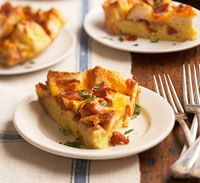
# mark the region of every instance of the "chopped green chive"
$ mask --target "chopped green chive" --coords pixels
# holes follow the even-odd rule
[[[94,98],[89,98],[84,100],[85,102],[89,102],[94,101]]]
[[[124,41],[124,38],[121,36],[117,39],[122,42]]]
[[[33,60],[28,63],[32,64],[35,64],[35,61]]]
[[[81,141],[77,140],[73,141],[69,141],[65,143],[64,144],[64,145],[77,148],[80,148],[83,144]]]
[[[93,98],[92,94],[85,90],[80,90],[81,95],[83,96],[85,101],[87,102],[94,101],[94,96]]]
[[[71,135],[72,134],[71,130],[62,128],[59,128],[60,131],[66,136]]]
[[[156,43],[159,42],[159,39],[157,38],[153,38],[149,41],[152,43]]]
[[[158,5],[162,4],[163,0],[157,0],[156,2],[155,0],[153,6],[160,6]]]
[[[110,106],[105,100],[101,105],[105,107],[110,107]]]
[[[93,97],[92,96],[92,94],[85,90],[80,90],[81,95],[86,99]]]
[[[25,66],[25,68],[30,69],[28,68],[32,68],[32,66]]]
[[[107,39],[113,41],[113,38],[104,36],[104,37],[101,38],[103,39]]]
[[[138,46],[140,44],[133,44],[133,46]]]
[[[88,98],[86,97],[91,97],[91,94],[85,90],[80,90],[80,92],[82,96]]]
[[[133,131],[133,129],[131,129],[126,131],[125,130],[124,135],[126,135]]]
[[[131,119],[135,119],[137,116],[138,115],[133,115],[131,118]]]
[[[100,87],[100,83],[98,83],[91,89],[95,90],[99,88]]]
[[[134,115],[139,115],[140,113],[141,108],[137,103],[135,106]]]

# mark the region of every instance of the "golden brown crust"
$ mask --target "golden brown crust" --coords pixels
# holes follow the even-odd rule
[[[22,63],[35,57],[45,50],[53,41],[58,35],[65,23],[64,19],[57,9],[53,8],[47,11],[40,10],[36,10],[30,7],[25,7],[19,6],[13,7],[10,3],[6,3],[0,7],[0,27],[1,25],[0,34],[0,65],[8,67],[18,64]]]
[[[125,120],[132,115],[133,105],[132,101],[134,101],[136,96],[135,96],[138,91],[138,83],[132,79],[127,80],[117,72],[111,71],[98,66],[94,68],[86,71],[82,73],[78,72],[76,73],[49,71],[47,78],[46,86],[41,84],[36,85],[37,94],[42,89],[46,90],[50,93],[51,97],[56,98],[57,102],[63,109],[67,110],[71,110],[81,117],[79,118],[86,123],[86,119],[90,121],[90,124],[92,120],[96,126],[101,124],[105,127],[108,121],[111,120],[115,110],[116,105],[123,105],[122,109],[118,111],[123,119]],[[92,116],[96,114],[99,119],[98,123],[95,117],[89,118],[89,116]],[[118,104],[118,100],[123,101],[123,104]],[[76,109],[74,108],[77,103],[78,107]]]
[[[192,19],[196,14],[195,10],[191,6],[184,4],[176,5],[170,0],[160,0],[156,1],[152,0],[107,0],[102,4],[105,14],[105,23],[107,28],[117,35],[122,34],[129,35],[146,38],[156,38],[164,40],[184,41],[194,39],[196,35],[196,32],[192,24]]]
[[[107,27],[109,27],[113,33],[118,34],[116,35],[120,34],[120,32],[117,26],[117,23],[124,18],[132,7],[133,6],[132,1],[128,0],[106,0],[102,5],[103,8],[105,12],[105,23]]]
[[[46,85],[39,83],[36,87],[36,91],[40,102],[52,118],[63,127],[72,130],[73,134],[79,136],[79,138],[83,139],[87,147],[92,148],[104,148],[108,146],[113,131],[118,131],[119,129],[128,125],[128,121],[133,114],[134,109],[139,93],[138,83],[131,79],[126,79],[117,72],[111,71],[98,66],[94,68],[87,70],[82,73],[79,72],[75,73],[65,72],[49,71],[47,78]],[[124,142],[124,139],[120,138],[117,144]]]

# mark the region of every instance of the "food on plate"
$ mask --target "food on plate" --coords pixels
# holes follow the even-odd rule
[[[58,10],[52,8],[48,10],[34,9],[28,6],[14,6],[8,2],[0,6],[0,65],[8,67],[20,64],[35,57],[46,49],[56,38],[59,34],[63,27],[65,23],[65,19]]]
[[[193,20],[196,15],[195,10],[191,6],[184,4],[176,4],[170,0],[107,0],[102,4],[105,14],[105,23],[107,28],[117,35],[123,34],[123,35],[139,37],[155,40],[184,41],[195,39],[197,33],[193,25]]]
[[[128,137],[119,132],[120,129],[128,126],[128,122],[133,115],[139,101],[139,94],[140,92],[138,83],[132,79],[125,79],[120,73],[108,70],[98,66],[94,68],[87,70],[81,73],[79,72],[72,73],[66,72],[49,71],[48,74],[46,84],[39,83],[35,86],[39,101],[49,115],[63,128],[71,131],[75,137],[83,141],[87,148],[100,149],[108,147],[109,145],[126,144],[129,142]]]

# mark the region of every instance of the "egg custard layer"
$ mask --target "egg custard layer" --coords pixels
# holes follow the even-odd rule
[[[40,83],[35,86],[39,101],[49,115],[63,128],[71,131],[75,137],[81,139],[88,148],[97,149],[102,149],[108,147],[110,143],[114,145],[122,143],[128,144],[128,139],[117,131],[123,127],[127,127],[129,119],[133,116],[134,110],[139,98],[139,87],[137,82],[132,79],[126,79],[117,72],[107,70],[98,66],[94,68],[83,72],[84,73],[76,72],[77,73],[63,72],[49,71],[45,85]]]
[[[8,2],[0,6],[0,65],[8,67],[20,64],[35,57],[46,49],[54,40],[59,34],[63,27],[65,23],[64,17],[60,13],[59,11],[53,8],[48,10],[34,9],[28,6],[14,6]]]
[[[170,0],[107,0],[102,4],[105,14],[105,23],[108,29],[110,29],[113,33],[117,35],[122,34],[151,39],[156,39],[174,41],[182,41],[191,40],[195,39],[196,35],[196,31],[193,25],[193,19],[196,15],[195,10],[191,6],[183,4],[176,5]]]

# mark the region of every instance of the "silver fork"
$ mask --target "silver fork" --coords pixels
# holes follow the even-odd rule
[[[186,76],[186,69],[184,64],[183,67],[183,83],[182,81],[183,91],[184,107],[187,112],[191,112],[196,114],[192,123],[191,127],[191,131],[193,139],[196,139],[197,134],[198,130],[198,122],[200,126],[200,113],[199,115],[200,110],[199,109],[200,105],[200,100],[198,82],[197,76],[196,69],[195,65],[193,65],[193,71],[194,87],[195,91],[193,96],[193,89],[191,71],[190,65],[188,65],[187,69],[188,83],[187,85]],[[171,169],[175,175],[176,176],[187,176],[187,175],[196,177],[200,178],[200,136],[193,145],[187,150],[186,146],[183,148],[181,157],[172,165]],[[188,92],[189,94],[189,102],[188,99]],[[200,68],[199,66],[199,70],[200,72]]]
[[[189,105],[187,91],[189,91],[190,101],[190,102],[194,104],[195,102],[199,105],[200,103],[199,90],[198,86],[200,81],[200,79],[198,83],[198,81],[196,72],[196,68],[194,64],[193,68],[194,74],[195,91],[193,96],[193,87],[191,86],[192,82],[191,73],[190,65],[188,65],[188,79],[190,86],[187,86],[186,78],[186,70],[185,65],[183,65],[182,80],[183,96],[184,108],[186,112],[195,113],[194,120],[193,118],[192,124],[190,130],[192,134],[193,140],[195,140],[197,136],[198,128],[198,122],[200,128],[200,119],[199,114],[197,114],[195,110],[191,110],[193,109],[193,107]],[[187,148],[185,145],[182,151],[182,155],[184,153]],[[199,66],[199,70],[200,72],[200,68]]]
[[[197,160],[200,156],[200,138],[199,136],[195,142],[194,142],[192,146],[190,146],[170,168],[173,173],[174,176],[177,177],[193,176],[199,178],[200,178],[200,159],[198,160]]]
[[[164,73],[163,77],[164,77],[166,92],[165,91],[161,76],[159,74],[158,76],[161,92],[160,91],[158,86],[158,82],[157,82],[155,74],[153,77],[154,81],[155,91],[169,102],[171,106],[174,111],[176,117],[176,121],[179,123],[183,130],[186,138],[187,144],[187,145],[191,146],[194,140],[193,139],[190,131],[187,124],[186,125],[185,119],[187,119],[187,118],[184,111],[182,106],[179,100],[174,87],[171,80],[170,76],[167,73],[167,77]]]
[[[197,77],[196,68],[194,64],[193,66],[193,74],[195,94],[195,99],[193,93],[194,93],[192,81],[192,77],[190,65],[188,65],[187,70],[188,77],[188,81],[187,83],[186,70],[185,65],[183,65],[183,80],[182,84],[183,88],[183,97],[184,107],[185,111],[192,113],[195,113],[198,120],[199,125],[199,128],[200,126],[200,96],[199,92],[198,81]],[[194,132],[191,133],[195,135],[194,139],[195,137],[196,139],[197,132],[197,129],[194,129],[191,128]],[[200,65],[199,67],[199,74],[200,72]],[[188,94],[189,96],[189,101],[188,98]],[[194,124],[197,125],[198,125],[198,124]]]

